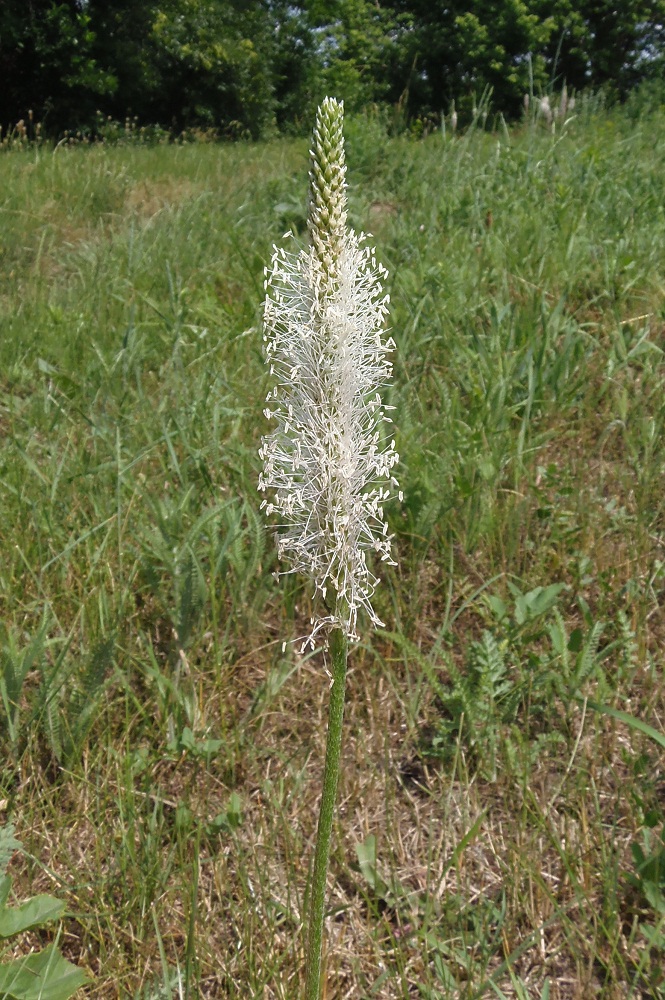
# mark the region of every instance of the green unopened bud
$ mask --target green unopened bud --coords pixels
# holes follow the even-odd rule
[[[323,271],[324,291],[334,291],[337,274],[337,264],[345,239],[347,215],[346,172],[343,132],[344,103],[332,98],[325,98],[317,113],[311,154],[310,179],[310,203],[308,223],[312,247]],[[326,279],[331,279],[329,288]]]

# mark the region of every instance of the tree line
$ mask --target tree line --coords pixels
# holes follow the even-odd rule
[[[519,113],[525,93],[545,93],[550,89],[604,88],[619,100],[647,76],[662,77],[664,64],[665,0],[449,0],[76,0],[2,0],[0,7],[0,121],[4,134],[20,120],[53,136],[68,130],[94,131],[102,116],[121,121],[127,117],[175,131],[187,128],[210,129],[221,135],[258,137],[280,131],[307,131],[316,105],[327,92],[345,100],[348,111],[383,103],[399,108],[406,117],[438,115],[456,105],[462,116],[475,95],[491,90],[493,107],[509,117]]]

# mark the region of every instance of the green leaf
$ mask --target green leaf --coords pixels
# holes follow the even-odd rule
[[[487,814],[487,810],[483,810],[477,817],[475,821],[456,846],[444,868],[444,875],[456,864],[470,842],[476,837]]]
[[[588,706],[594,710],[611,716],[621,721],[630,727],[641,732],[665,749],[665,735],[641,720],[622,711],[608,706],[588,701]],[[576,699],[581,702],[583,699]]]
[[[375,835],[369,835],[363,843],[356,845],[356,851],[361,871],[366,881],[377,897],[385,902],[390,906],[395,906],[400,900],[405,901],[410,894],[396,877],[391,877],[390,882],[386,882],[378,872],[376,854],[376,839]]]
[[[212,836],[224,831],[233,831],[238,829],[241,825],[243,820],[242,809],[242,800],[236,791],[230,795],[226,810],[218,814],[206,825],[206,832]]]
[[[660,885],[655,882],[645,879],[642,883],[642,888],[645,898],[655,912],[662,915],[665,914],[665,896]]]
[[[375,835],[371,834],[363,842],[356,845],[356,852],[361,872],[371,889],[380,896],[384,896],[389,888],[386,882],[382,879],[377,870],[376,839]]]
[[[188,750],[192,751],[196,749],[196,742],[193,731],[190,727],[184,726],[180,739],[181,746],[183,750]]]
[[[15,851],[20,849],[23,844],[14,838],[14,827],[11,823],[0,827],[0,875],[5,875],[11,858]]]
[[[54,944],[42,951],[0,966],[0,997],[4,1000],[66,1000],[75,993],[78,988],[88,981],[87,974],[63,958]]]
[[[241,825],[242,821],[242,800],[240,796],[237,792],[232,792],[229,798],[229,803],[226,812],[231,829],[235,829]]]
[[[539,617],[551,609],[556,603],[560,593],[567,587],[563,582],[544,587],[538,587],[527,593],[517,597],[515,604],[515,621],[520,625]]]
[[[583,643],[583,632],[581,628],[575,628],[571,633],[568,643],[568,651],[576,653],[581,650]]]
[[[499,622],[506,616],[508,608],[506,603],[499,597],[495,595],[488,595],[486,599],[488,605],[495,616],[497,621]]]
[[[66,905],[61,901],[50,895],[42,894],[34,897],[17,907],[0,907],[0,938],[7,938],[31,928],[61,917]]]

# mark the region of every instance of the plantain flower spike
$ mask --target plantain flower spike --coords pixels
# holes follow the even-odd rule
[[[393,340],[382,336],[389,300],[382,283],[387,273],[362,235],[348,229],[342,103],[327,97],[318,110],[311,149],[309,227],[310,246],[293,253],[275,247],[270,267],[266,269],[264,325],[265,356],[274,380],[264,413],[275,426],[263,439],[259,454],[264,464],[258,488],[269,496],[260,505],[280,518],[277,530],[278,557],[290,566],[283,572],[299,572],[311,578],[327,612],[312,619],[311,645],[318,632],[340,627],[350,639],[357,639],[357,612],[363,607],[374,625],[382,625],[370,602],[378,582],[367,562],[369,553],[394,566],[383,504],[399,488],[393,470],[399,458],[384,425],[391,422],[378,391],[391,379]]]

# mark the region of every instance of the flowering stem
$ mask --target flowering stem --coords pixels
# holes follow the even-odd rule
[[[307,951],[305,1000],[321,1000],[321,968],[325,897],[333,821],[340,764],[347,664],[348,640],[346,633],[337,627],[330,633],[330,647],[333,679],[329,704],[329,715],[324,775],[311,887]]]

